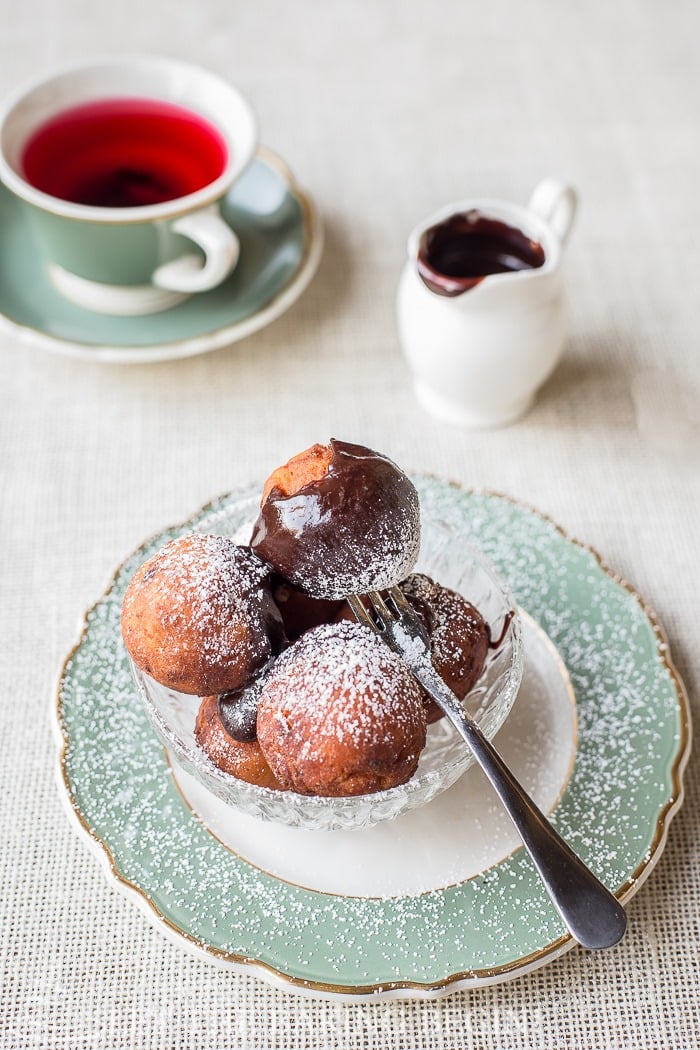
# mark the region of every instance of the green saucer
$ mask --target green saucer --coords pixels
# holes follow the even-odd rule
[[[253,333],[282,314],[304,291],[318,266],[322,247],[320,222],[308,197],[298,187],[284,163],[266,149],[260,152],[226,197],[221,211],[238,235],[241,245],[240,261],[230,277],[213,291],[192,296],[169,311],[138,317],[118,317],[85,310],[64,299],[51,284],[36,235],[20,202],[0,184],[0,325],[36,347],[89,360],[116,363],[147,362],[185,357],[223,347]]]
[[[448,870],[433,875],[422,893],[385,897],[370,884],[362,895],[321,892],[310,853],[302,885],[284,881],[232,851],[195,816],[183,797],[133,684],[120,637],[121,599],[135,568],[170,538],[199,527],[216,529],[223,513],[234,533],[240,507],[249,508],[239,493],[225,498],[143,545],[116,573],[112,586],[87,615],[81,639],[66,661],[59,684],[57,714],[62,783],[69,811],[116,885],[140,905],[156,926],[184,948],[233,969],[253,973],[285,989],[317,997],[369,998],[432,997],[462,988],[503,981],[537,968],[573,946],[523,849],[456,883]],[[463,491],[432,478],[415,478],[423,512],[471,534],[506,579],[518,603],[547,634],[565,663],[576,698],[579,729],[574,766],[553,816],[557,828],[623,902],[635,893],[662,853],[669,822],[683,800],[682,777],[690,746],[689,711],[683,686],[673,667],[663,631],[637,594],[606,568],[592,551],[567,538],[550,520],[504,497]],[[379,853],[390,846],[391,821],[373,829],[352,831],[353,836],[372,835]],[[412,864],[422,864],[421,835],[412,838]],[[440,819],[441,807],[433,802],[424,808],[425,820]],[[326,832],[322,846],[332,850],[334,832]],[[465,829],[453,823],[445,832],[458,837]]]

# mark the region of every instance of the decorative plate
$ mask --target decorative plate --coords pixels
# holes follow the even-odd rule
[[[228,967],[254,973],[280,987],[316,997],[362,998],[433,997],[466,987],[503,981],[537,967],[574,946],[479,770],[473,767],[451,788],[425,807],[366,830],[328,832],[276,827],[231,811],[184,773],[175,772],[151,728],[133,684],[120,637],[120,606],[124,589],[138,565],[169,539],[219,518],[224,507],[251,494],[235,492],[143,545],[117,572],[110,590],[87,614],[81,638],[62,669],[57,698],[61,783],[73,817],[120,887],[135,898],[156,925],[184,947]],[[535,798],[590,867],[624,901],[635,893],[661,854],[670,820],[682,802],[682,775],[690,750],[688,699],[671,661],[663,630],[634,590],[610,572],[595,554],[534,511],[499,495],[466,491],[429,477],[415,478],[424,513],[470,533],[506,579],[524,614],[526,663],[521,692],[495,742]]]

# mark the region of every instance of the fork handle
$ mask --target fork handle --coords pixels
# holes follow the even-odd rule
[[[624,909],[616,898],[597,878],[561,837],[522,787],[493,746],[485,737],[477,725],[466,713],[455,695],[442,681],[432,667],[418,662],[412,668],[414,675],[436,701],[466,742],[497,793],[517,830],[532,860],[553,903],[570,932],[585,947],[592,949],[608,948],[617,943],[625,933],[627,918]]]

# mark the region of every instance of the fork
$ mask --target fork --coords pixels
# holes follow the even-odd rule
[[[416,679],[435,700],[465,741],[497,793],[519,834],[554,905],[569,931],[580,944],[591,949],[603,949],[615,945],[624,935],[627,924],[626,913],[617,899],[598,879],[561,837],[522,787],[498,753],[463,707],[456,695],[446,686],[433,667],[427,633],[417,614],[397,585],[386,591],[386,599],[377,591],[349,596],[348,602],[356,619],[380,637],[387,646],[402,657]]]

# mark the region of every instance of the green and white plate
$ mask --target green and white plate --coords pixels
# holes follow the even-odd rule
[[[155,925],[184,947],[224,966],[255,974],[284,989],[322,998],[436,997],[463,988],[502,981],[534,969],[574,946],[479,770],[472,767],[453,787],[423,808],[367,830],[322,832],[283,828],[235,813],[172,765],[150,727],[133,684],[120,638],[121,598],[131,576],[141,562],[171,537],[227,519],[235,530],[239,505],[249,507],[248,492],[230,494],[143,545],[117,572],[110,590],[87,614],[81,637],[62,669],[57,699],[61,786],[75,821],[119,887],[136,900]],[[633,589],[608,570],[593,551],[573,541],[538,513],[499,495],[466,491],[429,477],[416,478],[424,514],[469,532],[507,580],[524,614],[526,665],[521,692],[495,743],[531,792],[591,868],[624,902],[635,893],[662,853],[670,820],[682,802],[682,775],[690,749],[689,706],[660,625]]]
[[[50,282],[44,257],[22,204],[0,184],[0,326],[33,346],[81,359],[109,363],[143,363],[186,357],[225,347],[249,335],[275,320],[296,301],[311,281],[320,261],[323,240],[321,223],[309,197],[295,181],[286,164],[266,148],[257,155],[222,203],[222,213],[235,229],[241,243],[240,261],[231,275],[213,291],[197,294],[171,309],[146,316],[120,317],[88,311],[64,299]]]

